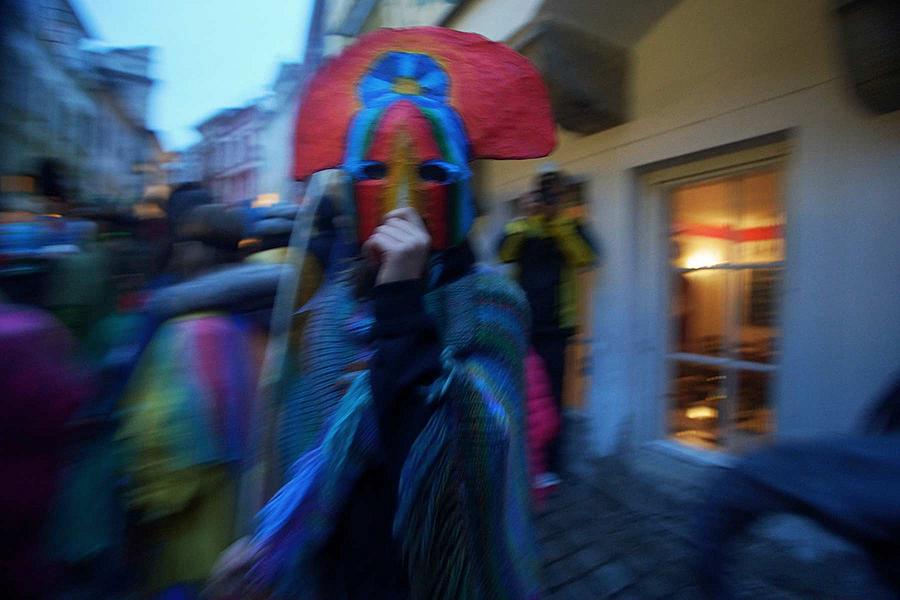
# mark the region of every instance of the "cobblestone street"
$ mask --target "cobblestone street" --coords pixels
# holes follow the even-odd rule
[[[691,567],[699,558],[691,540],[694,517],[701,508],[710,471],[727,465],[727,457],[697,460],[692,451],[661,442],[629,450],[613,457],[593,461],[578,456],[571,448],[584,448],[585,423],[576,420],[570,429],[569,458],[571,474],[550,498],[537,520],[537,533],[542,551],[544,595],[548,600],[611,599],[701,598]],[[858,549],[799,517],[776,515],[761,521],[731,547],[727,579],[736,599],[887,599],[897,597],[879,585],[865,556]]]
[[[545,590],[547,599],[622,598],[699,598],[698,591],[691,581],[689,565],[690,549],[688,544],[671,533],[648,521],[637,511],[624,505],[620,499],[606,491],[599,480],[567,479],[548,502],[537,523],[538,536],[542,551]],[[600,464],[598,471],[605,465],[607,473],[612,470],[613,464]],[[606,485],[615,485],[611,479],[605,479]]]

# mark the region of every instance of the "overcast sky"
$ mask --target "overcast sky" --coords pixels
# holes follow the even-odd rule
[[[299,61],[303,49],[311,7],[311,0],[72,0],[95,37],[106,44],[120,46],[152,45],[158,47],[151,76],[158,80],[151,98],[148,126],[160,132],[164,147],[169,150],[178,150],[199,138],[193,126],[220,108],[241,105],[261,94],[274,77],[280,61]]]

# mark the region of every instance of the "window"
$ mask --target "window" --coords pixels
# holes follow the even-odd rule
[[[784,216],[781,196],[782,169],[778,164],[741,172],[722,177],[672,185],[668,192],[671,252],[670,350],[668,357],[671,366],[669,430],[676,439],[699,446],[742,448],[765,436],[772,428],[771,382],[778,365],[780,300],[784,261]]]

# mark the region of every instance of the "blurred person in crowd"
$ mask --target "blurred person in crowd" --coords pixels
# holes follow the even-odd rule
[[[188,182],[177,186],[172,191],[166,204],[166,213],[168,217],[170,236],[175,239],[181,238],[180,228],[183,221],[192,210],[200,206],[215,203],[214,199],[207,189],[199,182]]]
[[[56,220],[51,226],[57,230],[59,241],[72,246],[72,251],[61,253],[51,261],[48,283],[44,303],[70,330],[79,341],[84,340],[97,323],[114,309],[115,292],[112,276],[115,269],[114,262],[118,255],[115,248],[109,248],[98,238],[101,228],[98,224],[108,225],[105,219],[86,219],[72,213]]]
[[[252,350],[247,314],[271,306],[280,274],[278,266],[239,264],[243,223],[235,213],[223,205],[201,205],[182,215],[173,257],[181,282],[153,291],[144,308],[152,332],[130,377],[123,396],[117,440],[124,450],[128,505],[137,520],[136,540],[145,552],[142,595],[195,597],[219,554],[235,540],[240,488],[250,457],[250,443],[259,357]]]
[[[520,216],[506,225],[498,250],[500,260],[505,263],[515,263],[517,272],[516,278],[526,295],[531,311],[531,344],[543,360],[549,374],[558,412],[562,415],[567,346],[575,332],[577,313],[577,269],[593,266],[598,255],[584,224],[563,214],[560,205],[563,188],[562,175],[552,166],[540,175],[538,190],[526,194],[519,199]],[[546,486],[556,485],[563,467],[561,454],[563,431],[560,426],[560,433],[550,446],[548,472],[542,481]]]
[[[244,234],[244,225],[242,220],[235,212],[220,204],[204,204],[192,208],[182,215],[177,213],[172,218],[175,240],[170,259],[169,269],[177,281],[185,281],[223,265],[239,262],[241,258],[239,246]]]
[[[172,241],[170,235],[170,222],[166,209],[168,198],[158,197],[148,199],[147,215],[139,219],[136,230],[136,237],[144,251],[143,288],[146,289],[159,287],[160,283],[158,278],[163,272],[171,254]]]
[[[42,597],[51,591],[55,577],[43,553],[42,536],[58,484],[60,466],[64,458],[66,424],[76,409],[93,393],[91,380],[85,369],[75,360],[73,339],[63,326],[44,310],[3,303],[0,307],[0,393],[0,443],[4,457],[0,463],[0,576],[0,587],[8,598]]]
[[[46,158],[41,160],[38,166],[38,174],[37,178],[38,192],[42,197],[45,213],[66,214],[72,207],[72,197],[73,187],[66,166],[59,160],[52,158]]]
[[[343,212],[340,208],[342,200],[336,192],[334,185],[320,198],[313,218],[312,229],[308,242],[307,268],[311,269],[310,281],[315,282],[323,279],[325,273],[344,266],[352,251],[341,225]],[[247,258],[251,261],[268,262],[282,262],[286,259],[295,225],[295,218],[299,218],[300,208],[295,205],[271,207],[262,219],[253,224],[250,235],[259,240],[257,250]]]
[[[84,218],[66,207],[66,214],[51,214],[33,213],[28,217],[23,216],[15,221],[0,225],[0,254],[3,260],[2,272],[15,276],[2,279],[5,295],[14,297],[17,301],[47,308],[68,327],[78,340],[82,340],[96,323],[112,308],[111,269],[110,256],[98,242],[98,224],[93,218]],[[30,270],[35,277],[23,276]]]
[[[107,255],[110,264],[108,310],[89,330],[80,345],[80,354],[91,368],[97,381],[97,393],[77,411],[67,425],[69,442],[48,532],[49,557],[62,573],[55,596],[66,599],[121,596],[131,582],[127,549],[127,522],[121,482],[122,458],[113,439],[118,425],[117,412],[125,383],[137,360],[148,319],[140,312],[140,294],[151,269],[141,250],[145,247],[137,236],[137,223],[128,213],[116,208],[95,207],[73,211],[70,215],[88,218],[99,226],[96,245]]]
[[[706,598],[730,598],[724,571],[730,542],[763,517],[780,513],[787,513],[808,517],[825,529],[854,543],[867,552],[882,584],[894,594],[900,594],[900,376],[876,403],[858,434],[803,441],[781,442],[742,457],[733,467],[722,470],[709,484],[705,507],[699,512],[696,540],[701,558],[697,567],[697,576]]]
[[[294,173],[300,180],[319,170],[340,166],[352,179],[355,209],[353,215],[359,255],[348,273],[325,282],[311,302],[298,358],[307,385],[297,399],[306,410],[298,418],[297,456],[286,483],[261,511],[256,532],[223,555],[210,589],[219,595],[319,598],[396,598],[451,599],[469,597],[535,598],[539,593],[536,550],[530,520],[524,432],[523,362],[526,346],[527,308],[520,289],[495,272],[477,266],[467,238],[475,213],[468,162],[482,156],[514,158],[545,156],[553,147],[554,129],[546,91],[534,67],[510,49],[475,35],[436,28],[383,30],[362,37],[312,79],[298,116]],[[342,147],[326,141],[345,138]]]
[[[21,304],[39,305],[45,296],[47,287],[49,259],[40,252],[46,237],[44,224],[35,221],[21,221],[0,223],[0,301]]]
[[[150,283],[151,289],[157,289],[175,283],[180,280],[182,276],[180,263],[187,259],[183,256],[190,253],[191,240],[185,230],[188,217],[196,207],[215,204],[213,197],[203,185],[197,182],[181,184],[174,188],[165,204],[166,224],[166,234],[156,257],[158,268],[156,276]]]

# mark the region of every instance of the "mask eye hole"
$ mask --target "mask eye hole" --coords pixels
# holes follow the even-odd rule
[[[418,166],[418,172],[419,176],[422,180],[440,184],[447,184],[451,179],[451,173],[447,166],[438,162],[428,162]]]
[[[362,167],[361,172],[362,178],[375,180],[384,179],[387,174],[387,165],[379,162],[371,162]]]

